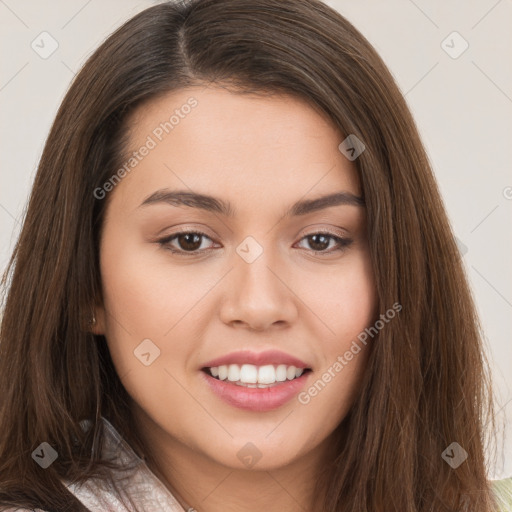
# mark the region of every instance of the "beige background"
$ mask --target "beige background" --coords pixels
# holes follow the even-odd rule
[[[435,0],[337,0],[326,2],[343,14],[372,42],[394,74],[413,112],[435,170],[450,219],[461,245],[467,270],[486,334],[498,396],[499,420],[503,431],[498,451],[497,466],[491,470],[490,478],[512,476],[512,270],[512,236],[511,223],[512,203],[511,146],[512,94],[512,33],[509,29],[512,12],[512,0],[449,1]],[[55,0],[44,2],[33,0],[0,0],[0,36],[2,51],[0,66],[0,108],[2,113],[0,131],[0,270],[4,269],[18,232],[37,163],[54,116],[71,80],[89,54],[122,22],[141,10],[158,2],[127,0]],[[44,60],[30,47],[45,30],[58,42],[57,50]]]

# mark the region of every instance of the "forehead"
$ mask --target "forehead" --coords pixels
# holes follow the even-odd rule
[[[285,94],[260,95],[236,92],[220,87],[197,86],[170,92],[139,107],[127,120],[129,135],[128,151],[125,160],[145,146],[150,148],[123,181],[124,194],[134,195],[141,200],[150,192],[163,187],[188,189],[218,196],[245,197],[257,194],[282,202],[287,195],[294,200],[309,193],[316,195],[342,190],[360,195],[359,181],[355,167],[337,148],[344,137],[327,117],[302,99]]]

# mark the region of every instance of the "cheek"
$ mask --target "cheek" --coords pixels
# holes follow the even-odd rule
[[[317,289],[317,293],[313,298],[323,321],[329,328],[331,336],[318,336],[321,345],[322,363],[310,385],[299,398],[299,402],[309,410],[312,417],[320,417],[329,418],[325,426],[327,430],[334,427],[348,412],[357,393],[366,368],[371,348],[371,338],[364,336],[365,329],[372,325],[375,319],[377,299],[370,259],[368,252],[355,254],[346,260],[344,267],[331,276],[327,290],[327,284]]]
[[[350,274],[344,277],[344,281],[340,284],[339,288],[338,299],[335,304],[337,315],[334,315],[334,329],[336,332],[336,341],[335,345],[340,349],[344,349],[361,332],[373,321],[375,315],[376,297],[376,293],[371,270],[361,263]]]
[[[190,407],[183,395],[183,388],[171,377],[176,374],[175,368],[189,359],[194,348],[190,343],[179,343],[176,334],[187,325],[186,318],[180,321],[191,307],[189,303],[197,302],[199,294],[182,273],[158,264],[155,260],[150,261],[140,248],[129,250],[125,243],[122,253],[116,251],[115,237],[103,249],[101,265],[106,322],[105,335],[112,360],[123,386],[134,401],[146,410],[160,411],[164,403],[171,409]],[[185,297],[187,289],[192,289],[190,298]],[[198,413],[192,409],[186,412],[192,416]]]
[[[336,326],[338,331],[342,333],[328,351],[331,371],[332,373],[345,375],[343,382],[338,382],[338,386],[346,385],[353,388],[360,380],[365,369],[370,350],[371,340],[364,336],[365,330],[372,325],[375,320],[377,301],[377,295],[369,253],[366,251],[361,254],[353,268],[353,272],[346,278],[346,286],[341,287],[343,291],[340,307],[340,317]],[[339,363],[343,366],[342,370],[335,362]]]
[[[377,298],[370,258],[367,252],[359,251],[352,254],[331,272],[317,275],[304,281],[304,288],[301,296],[307,297],[307,303],[313,312],[322,322],[325,328],[324,333],[319,339],[324,340],[323,353],[332,359],[333,354],[345,349],[356,336],[373,322],[376,311]]]
[[[197,302],[201,295],[197,285],[202,278],[199,273],[191,283],[191,275],[179,267],[170,263],[164,250],[156,244],[133,240],[128,236],[122,237],[122,233],[111,233],[109,238],[102,248],[101,259],[101,269],[105,307],[110,316],[107,320],[108,327],[116,329],[120,327],[137,337],[151,337],[162,338],[185,313],[192,303]]]
[[[186,306],[199,293],[186,280],[183,272],[173,271],[171,266],[163,264],[165,258],[158,254],[158,247],[152,244],[141,245],[139,241],[134,240],[120,229],[105,231],[105,241],[102,245],[100,262],[105,313],[105,334],[113,361],[120,376],[143,365],[137,358],[138,348],[148,346],[152,358],[158,355],[154,363],[155,367],[165,361],[167,353],[163,341],[166,335],[186,312]],[[190,290],[191,298],[187,299],[187,290]]]

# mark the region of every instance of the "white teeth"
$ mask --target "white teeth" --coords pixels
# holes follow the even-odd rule
[[[259,367],[251,364],[242,364],[244,365],[231,364],[208,368],[213,377],[218,377],[219,380],[225,380],[249,387],[265,388],[278,382],[282,382],[300,377],[303,373],[305,369],[292,366],[288,366],[283,364],[275,366],[271,365],[264,365]]]
[[[276,381],[280,382],[284,382],[286,380],[287,376],[287,369],[286,365],[282,364],[283,365],[278,365],[276,369]]]
[[[258,371],[256,366],[248,364],[244,364],[241,368],[240,373],[240,381],[245,383],[256,384],[258,381]]]
[[[228,375],[228,368],[226,365],[222,365],[218,367],[218,378],[221,380],[226,380]],[[214,367],[213,367],[209,369],[211,370],[216,368]]]
[[[240,367],[237,365],[229,365],[228,368],[228,372],[227,379],[232,382],[235,382],[240,380]]]
[[[296,367],[294,366],[289,366],[287,369],[287,379],[289,380],[293,380],[291,379],[295,378]]]
[[[274,366],[270,365],[260,366],[258,372],[258,384],[271,384],[276,382],[276,378]]]
[[[235,384],[240,386],[252,388],[256,388],[260,386],[259,384],[246,384],[242,382],[238,381],[239,382],[235,382]]]

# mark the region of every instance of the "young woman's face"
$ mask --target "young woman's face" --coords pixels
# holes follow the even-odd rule
[[[248,468],[251,455],[261,469],[279,468],[324,446],[328,437],[348,413],[360,385],[370,348],[359,342],[357,336],[371,324],[375,313],[376,297],[367,241],[365,209],[354,199],[362,194],[354,165],[337,149],[343,138],[324,117],[301,100],[286,96],[265,97],[233,93],[221,88],[191,88],[174,92],[139,109],[130,119],[130,156],[120,182],[107,193],[109,204],[103,228],[100,253],[104,306],[97,311],[97,332],[105,335],[116,370],[135,404],[136,415],[162,451],[171,445],[229,467]],[[323,204],[310,201],[338,193],[341,200]],[[179,235],[186,231],[200,234]]]

